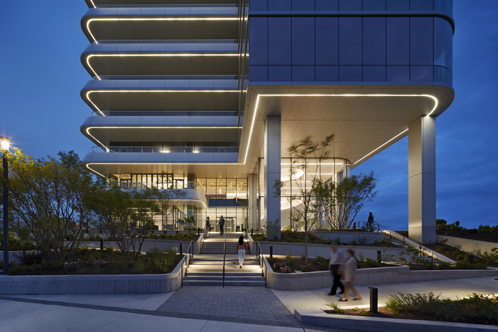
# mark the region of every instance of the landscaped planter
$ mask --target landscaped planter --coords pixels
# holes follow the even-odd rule
[[[188,256],[185,256],[178,264],[171,273],[163,274],[121,275],[74,275],[52,276],[41,275],[29,276],[16,276],[0,275],[0,294],[5,295],[47,295],[70,294],[155,294],[172,292],[180,288],[182,277],[185,273],[185,267]]]
[[[440,243],[446,240],[445,244],[456,248],[468,253],[478,254],[491,253],[492,248],[498,248],[498,243],[489,242],[463,238],[441,235],[437,235],[437,242]]]
[[[393,283],[411,282],[435,280],[481,277],[494,276],[498,276],[498,270],[494,269],[478,270],[427,270],[423,271],[415,270],[410,270],[409,266],[400,265],[402,266],[357,269],[355,285],[371,285]],[[319,271],[299,273],[275,273],[264,256],[264,263],[266,267],[266,276],[268,287],[273,289],[284,290],[295,290],[324,288],[331,287],[332,283],[332,277],[330,271]]]
[[[347,243],[354,242],[361,244],[372,244],[375,242],[381,242],[385,238],[390,238],[384,234],[379,232],[357,231],[318,231],[314,232],[310,232],[321,239],[333,242],[343,243]]]
[[[178,251],[182,243],[183,253],[187,253],[188,248],[190,244],[190,241],[167,240],[153,239],[145,239],[141,251],[147,252],[155,248],[162,250],[166,250],[171,247],[177,248]],[[192,242],[193,250],[193,254],[196,255],[200,254],[201,247],[203,242],[203,238],[204,234],[201,233],[197,241]],[[100,248],[102,242],[98,241],[82,241],[80,244],[80,248],[88,247],[89,248]],[[116,241],[104,241],[104,248],[111,247],[116,249],[120,249]]]

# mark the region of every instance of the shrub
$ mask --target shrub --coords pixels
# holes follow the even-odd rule
[[[498,234],[498,226],[480,225],[478,229],[479,234],[480,233],[489,234]]]
[[[438,266],[439,269],[442,270],[446,270],[450,269],[453,265],[451,263],[445,262],[440,262]]]
[[[273,266],[274,271],[279,271],[283,273],[290,273],[291,271],[290,267],[284,264],[286,263],[275,262]]]
[[[455,263],[455,267],[458,269],[486,269],[487,267],[488,266],[484,263],[467,263],[458,261]]]
[[[273,257],[267,257],[268,264],[269,263],[272,267],[277,261],[278,263],[278,259],[277,259]]]
[[[320,270],[328,270],[329,266],[329,260],[320,256],[317,256],[314,260],[314,262],[313,263],[318,266]]]
[[[304,265],[301,265],[300,267],[301,271],[306,272],[308,272],[312,270],[311,265],[311,263],[308,264]]]
[[[291,257],[291,253],[290,253],[286,256],[286,260],[288,265],[292,265],[294,264],[294,260],[292,256]]]

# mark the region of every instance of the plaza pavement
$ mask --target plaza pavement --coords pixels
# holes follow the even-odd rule
[[[362,296],[362,301],[350,301],[343,303],[337,301],[341,296],[328,296],[329,289],[320,289],[296,291],[286,291],[272,290],[260,287],[192,287],[183,288],[173,293],[146,295],[44,295],[0,296],[0,332],[45,331],[57,332],[74,331],[90,332],[95,331],[149,331],[188,331],[203,332],[231,330],[283,332],[320,331],[321,327],[312,327],[302,326],[292,315],[295,309],[310,309],[320,313],[333,300],[343,308],[361,307],[369,307],[369,291],[367,286],[359,286],[358,290]],[[399,292],[408,293],[423,293],[432,292],[446,298],[464,297],[473,293],[484,294],[498,293],[498,281],[494,277],[476,278],[379,285],[375,286],[379,289],[379,305],[383,305],[388,295]],[[329,332],[336,330],[322,329]]]

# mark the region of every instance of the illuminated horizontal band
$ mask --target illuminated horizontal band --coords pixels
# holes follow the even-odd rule
[[[239,129],[243,127],[235,126],[228,126],[224,127],[216,126],[211,127],[203,126],[146,126],[94,126],[86,128],[86,133],[102,146],[105,148],[106,152],[110,152],[108,148],[94,136],[90,132],[91,129],[169,129],[167,130],[176,129]]]
[[[245,155],[243,163],[194,163],[197,165],[221,165],[225,164],[230,165],[245,165],[247,160],[249,150],[256,117],[258,111],[259,101],[261,97],[420,97],[429,98],[434,101],[434,108],[426,115],[429,116],[436,110],[438,103],[437,98],[431,95],[421,94],[420,95],[414,94],[258,94],[257,97],[253,116]],[[397,138],[405,133],[409,129],[405,129],[404,131],[389,140],[367,154],[354,163],[354,165],[377,151]],[[163,162],[156,163],[123,163],[126,164],[135,164],[139,165],[150,164],[166,164]],[[95,164],[107,164],[114,165],[119,163],[92,163]],[[170,164],[175,164],[184,165],[193,163],[167,163]],[[236,90],[232,92],[237,92]],[[89,168],[87,163],[87,167]]]
[[[88,20],[86,26],[88,32],[96,44],[98,44],[98,42],[92,33],[90,27],[90,23],[96,21],[236,21],[240,19],[237,17],[152,17],[150,18],[93,18]]]
[[[423,97],[433,99],[434,103],[434,108],[426,115],[430,116],[436,109],[438,105],[438,101],[437,98],[431,95],[421,94],[422,95],[412,94],[261,94],[257,96],[254,113],[253,117],[247,146],[244,161],[244,165],[246,162],[249,150],[254,125],[258,109],[260,97]],[[407,131],[407,129],[396,136],[372,151],[354,163],[355,164],[367,157]]]
[[[86,61],[87,65],[98,79],[101,80],[101,79],[90,63],[90,59],[94,57],[233,57],[242,56],[245,54],[231,53],[146,53],[142,54],[138,53],[132,54],[92,54],[87,56]]]
[[[125,90],[121,89],[119,90],[94,90],[86,92],[86,98],[95,108],[102,116],[106,116],[105,115],[90,98],[90,94],[95,93],[237,93],[241,90],[234,90],[236,89],[230,90]],[[244,89],[242,92],[247,92]]]

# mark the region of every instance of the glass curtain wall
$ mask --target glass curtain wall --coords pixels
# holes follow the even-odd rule
[[[282,158],[281,163],[281,179],[282,183],[281,192],[281,223],[282,229],[302,229],[302,224],[303,196],[310,192],[313,186],[314,179],[337,182],[341,173],[349,169],[351,163],[347,160],[342,158],[329,158],[325,159],[309,158],[302,159],[296,158]],[[259,162],[258,183],[259,213],[260,228],[264,225],[266,221],[264,215],[265,202],[264,198],[265,194],[264,161],[261,157]],[[315,224],[315,228],[329,228],[325,218],[320,218],[319,222]],[[267,193],[272,195],[275,193]]]

